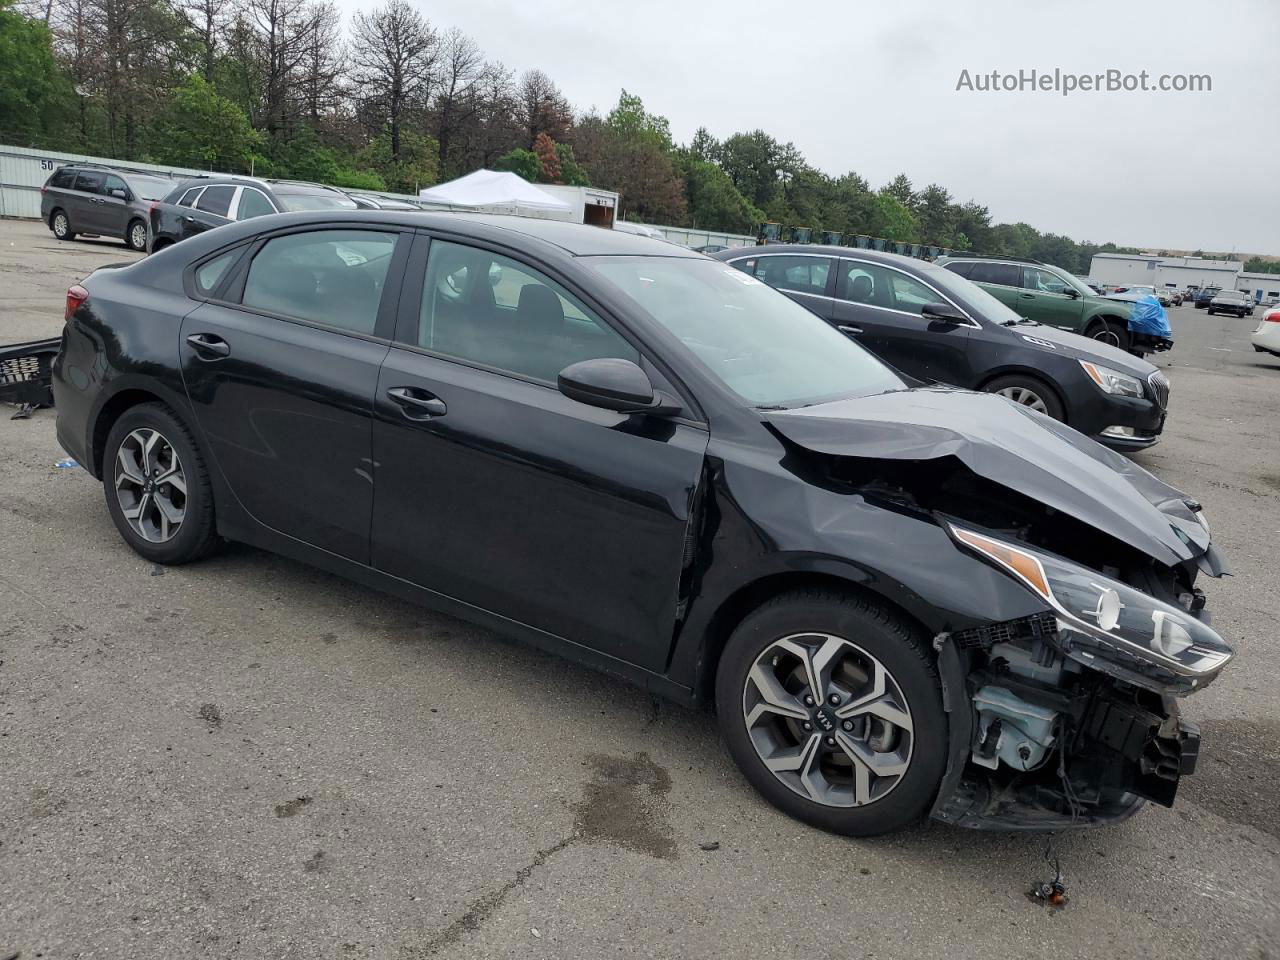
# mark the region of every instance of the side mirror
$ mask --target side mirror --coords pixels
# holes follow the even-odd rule
[[[1067,287],[1063,289],[1063,293],[1073,300],[1079,298],[1080,294],[1075,288]]]
[[[114,188],[109,191],[109,195],[124,200],[128,199],[127,193],[124,189]]]
[[[923,319],[930,322],[937,322],[949,324],[968,324],[969,320],[965,314],[956,307],[948,303],[936,302],[923,305],[921,314]]]
[[[679,411],[679,407],[665,402],[665,398],[655,392],[647,374],[634,362],[619,358],[599,358],[577,362],[565,368],[558,376],[558,389],[566,397],[588,405],[624,413],[651,413],[661,415],[670,415]]]

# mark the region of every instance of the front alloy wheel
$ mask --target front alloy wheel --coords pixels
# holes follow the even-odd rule
[[[751,742],[764,766],[792,792],[828,807],[856,807],[878,802],[893,792],[911,763],[914,727],[910,708],[898,682],[880,660],[849,640],[826,634],[800,634],[779,639],[762,652],[747,675],[742,703],[743,715]]]
[[[778,595],[747,615],[730,635],[716,668],[715,697],[719,726],[736,765],[764,798],[787,814],[825,830],[853,836],[873,836],[901,828],[923,816],[934,801],[947,764],[949,733],[934,656],[924,632],[868,595],[841,590],[801,588]]]
[[[186,515],[187,483],[182,463],[172,444],[157,430],[143,427],[132,431],[118,447],[114,473],[114,486],[122,515],[132,530],[148,543],[165,544],[178,534]]]
[[[1026,406],[1041,413],[1048,413],[1048,408],[1042,396],[1032,388],[1024,386],[1008,386],[996,391],[998,395],[1006,397],[1016,403]]]

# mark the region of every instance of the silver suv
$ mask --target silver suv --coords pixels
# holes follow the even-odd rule
[[[72,240],[78,235],[120,238],[133,250],[146,251],[148,242],[149,209],[152,203],[162,197],[172,188],[174,181],[164,176],[89,164],[69,164],[56,170],[41,189],[41,217],[58,240]]]

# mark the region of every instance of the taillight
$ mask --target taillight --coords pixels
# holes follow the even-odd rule
[[[152,201],[149,206],[149,213],[154,211],[160,204],[160,200],[157,199]]]
[[[67,289],[64,314],[64,319],[69,321],[81,305],[88,301],[89,295],[88,291],[79,284],[75,284]]]
[[[1280,310],[1275,310],[1267,312],[1262,318],[1264,322],[1280,323]]]

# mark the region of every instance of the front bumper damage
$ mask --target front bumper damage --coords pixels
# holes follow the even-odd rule
[[[1088,827],[1124,821],[1148,802],[1172,807],[1181,778],[1195,773],[1200,749],[1199,727],[1181,718],[1176,695],[1143,689],[1073,662],[1057,649],[1057,625],[1053,614],[1045,614],[938,636],[935,641],[951,725],[949,769],[930,814],[933,818],[961,827],[991,830],[1052,830]]]

